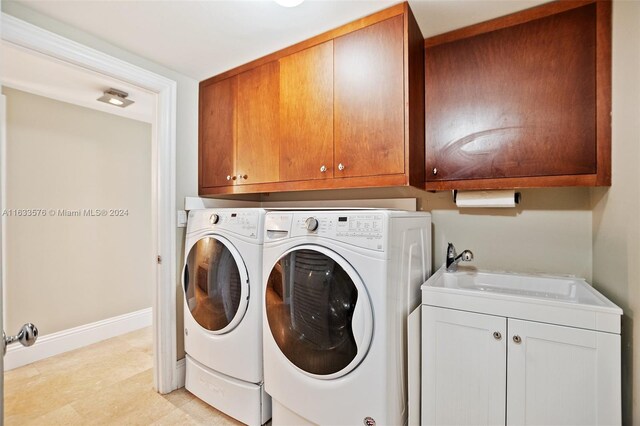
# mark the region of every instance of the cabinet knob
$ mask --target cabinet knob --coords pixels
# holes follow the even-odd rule
[[[433,175],[437,175],[438,170],[436,170],[438,169],[434,167],[432,171]]]
[[[237,179],[240,180],[247,180],[248,176],[246,174],[244,175],[237,175]]]
[[[345,166],[341,163],[339,163],[338,168],[341,172],[342,171],[345,169]]]
[[[320,172],[323,173],[325,173],[327,170],[326,166],[324,165],[323,164],[320,168]]]
[[[234,174],[232,177],[231,175],[231,179],[235,181],[237,178]]]
[[[226,178],[228,182],[229,181],[231,180],[231,176],[229,175],[228,174]]]
[[[520,336],[518,335],[514,335],[513,338],[514,343],[519,344],[520,344],[522,340]]]
[[[502,336],[500,332],[497,331],[493,333],[493,337],[497,340],[501,340],[502,338]]]

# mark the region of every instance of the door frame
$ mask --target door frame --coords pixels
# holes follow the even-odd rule
[[[120,80],[147,90],[156,95],[155,113],[152,128],[152,219],[153,251],[149,255],[159,259],[156,270],[153,303],[153,325],[154,385],[157,391],[164,394],[170,392],[178,387],[176,324],[176,217],[174,213],[176,209],[176,114],[177,84],[172,80],[43,29],[2,12],[1,23],[1,39],[23,49],[41,54]]]

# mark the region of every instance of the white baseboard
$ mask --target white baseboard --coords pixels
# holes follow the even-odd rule
[[[176,364],[176,380],[177,389],[181,388],[185,386],[186,376],[186,360],[187,359],[183,358],[179,360],[178,360]]]
[[[152,307],[126,314],[39,337],[36,343],[30,347],[24,347],[17,343],[7,348],[7,352],[4,361],[4,367],[5,371],[20,367],[46,358],[76,349],[152,325]]]

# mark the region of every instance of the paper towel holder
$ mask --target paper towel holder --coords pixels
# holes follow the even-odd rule
[[[515,204],[519,204],[521,200],[521,193],[519,192],[515,192],[514,198]],[[452,190],[452,195],[454,205],[456,203],[458,190]]]

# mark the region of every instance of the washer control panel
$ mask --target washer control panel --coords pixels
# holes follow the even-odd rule
[[[365,212],[307,212],[301,211],[292,214],[291,227],[291,236],[315,236],[328,238],[365,248],[380,251],[384,251],[385,216],[379,213]]]

